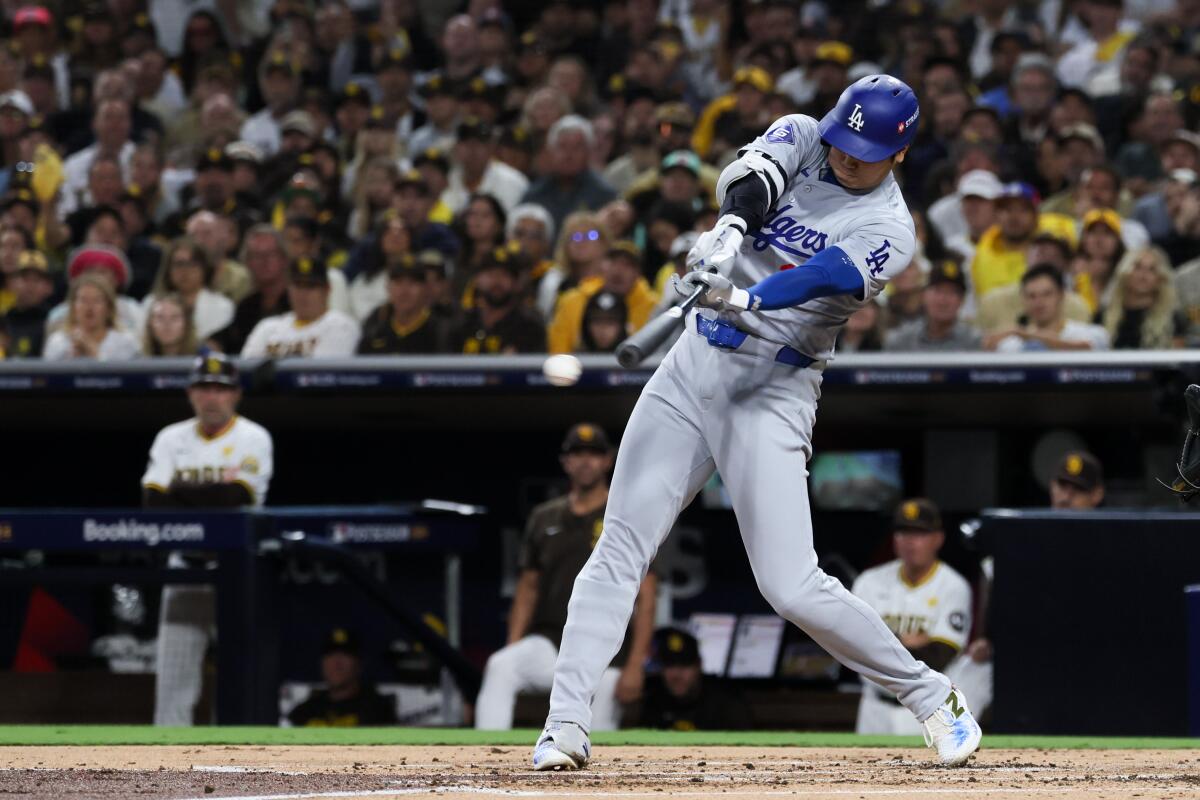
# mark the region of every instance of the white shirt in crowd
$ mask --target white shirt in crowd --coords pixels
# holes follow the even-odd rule
[[[422,126],[412,133],[407,146],[407,152],[410,157],[417,155],[430,148],[435,148],[448,152],[452,150],[456,142],[456,124],[452,124],[444,130],[438,128],[430,122]]]
[[[1067,319],[1057,337],[1068,342],[1083,342],[1089,344],[1092,350],[1110,350],[1109,336],[1106,329],[1101,326]],[[996,352],[1012,353],[1047,350],[1040,342],[1025,339],[1016,335],[1011,335],[1001,340],[997,345]]]
[[[1125,45],[1119,47],[1117,52],[1105,56],[1100,45],[1089,33],[1086,39],[1077,43],[1059,58],[1056,68],[1056,74],[1063,87],[1079,88],[1095,97],[1111,94],[1120,87],[1119,72]],[[1118,34],[1135,34],[1141,27],[1135,20],[1122,19],[1118,25]]]
[[[211,436],[203,434],[196,417],[164,427],[156,437],[150,451],[148,466],[142,480],[142,487],[166,492],[173,483],[184,484],[239,483],[248,490],[256,506],[261,506],[265,501],[273,471],[273,442],[269,432],[259,424],[235,415],[224,429]]]
[[[236,309],[235,305],[228,297],[203,287],[196,298],[192,313],[193,322],[198,340],[202,341],[231,323]],[[148,322],[151,308],[158,298],[151,293],[142,300],[142,317]]]
[[[382,268],[373,277],[364,272],[358,274],[350,284],[348,291],[352,315],[361,323],[377,308],[382,304],[388,301],[388,270]]]
[[[347,357],[355,354],[361,333],[359,324],[347,314],[331,309],[314,321],[307,323],[301,322],[293,312],[266,318],[258,323],[249,336],[241,353],[241,357],[267,357],[271,358],[300,357]]]
[[[154,98],[144,104],[147,109],[165,119],[188,108],[188,101],[187,94],[180,79],[174,72],[167,70],[164,74],[162,83]]]
[[[280,123],[272,114],[269,108],[265,108],[247,118],[240,129],[240,139],[258,146],[266,157],[274,156],[278,152],[281,142],[281,134]]]
[[[93,161],[99,151],[99,144],[93,144],[68,157],[63,164],[63,182],[58,210],[61,219],[74,211],[92,204],[90,193],[87,188],[89,172]],[[129,165],[136,146],[133,142],[127,141],[122,147],[118,158],[121,166],[123,180],[128,181]]]
[[[519,171],[493,158],[486,168],[479,186],[475,189],[475,193],[492,195],[499,201],[506,213],[511,211],[520,201],[529,185],[528,179]],[[464,186],[462,168],[456,165],[449,173],[447,187],[440,198],[455,215],[464,210],[472,193]]]
[[[117,317],[120,328],[126,331],[142,331],[144,320],[143,307],[137,300],[125,295],[117,295]],[[67,302],[63,301],[50,310],[46,322],[46,329],[48,333],[53,331],[65,323],[69,309]]]
[[[134,359],[141,355],[141,346],[137,339],[130,334],[122,330],[109,329],[98,349],[97,361],[117,361]],[[68,332],[60,329],[50,335],[43,349],[43,358],[47,360],[69,360],[77,358],[72,340]]]

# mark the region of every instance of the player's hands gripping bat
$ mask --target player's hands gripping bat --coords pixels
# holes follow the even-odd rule
[[[1192,384],[1185,390],[1184,397],[1188,415],[1188,430],[1185,436],[1181,454],[1177,466],[1177,478],[1169,484],[1159,479],[1159,483],[1180,497],[1181,501],[1186,503],[1200,493],[1200,385]]]
[[[724,275],[730,273],[730,267],[742,244],[747,224],[739,217],[733,214],[727,214],[718,220],[712,229],[701,234],[687,255],[685,263],[690,270],[714,270]]]
[[[703,286],[706,290],[698,301],[699,305],[721,311],[725,310],[739,312],[755,309],[759,301],[746,290],[736,287],[731,280],[718,273],[697,270],[686,274],[682,279],[673,278],[671,284],[678,295],[690,296],[697,287]]]
[[[622,367],[631,368],[641,363],[648,354],[658,349],[676,330],[689,311],[699,302],[708,289],[707,285],[701,284],[693,288],[691,292],[680,302],[652,320],[618,346],[616,353],[618,362]],[[673,276],[672,286],[679,283],[678,277]]]

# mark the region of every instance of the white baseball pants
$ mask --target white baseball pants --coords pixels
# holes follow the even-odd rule
[[[495,652],[487,662],[475,710],[475,728],[490,730],[508,730],[512,728],[515,700],[521,691],[547,691],[552,685],[557,650],[552,641],[542,635],[530,635]],[[594,730],[613,730],[618,729],[621,709],[615,697],[616,685],[620,676],[620,670],[610,667],[602,671],[591,709]]]
[[[951,682],[911,656],[871,607],[817,567],[808,497],[807,468],[822,374],[816,369],[789,367],[758,356],[714,347],[695,333],[695,322],[689,317],[687,332],[678,340],[642,392],[623,436],[606,511],[603,535],[575,581],[554,677],[549,718],[591,728],[590,698],[596,691],[603,671],[620,647],[642,578],[681,510],[690,502],[716,468],[731,496],[745,548],[760,591],[777,613],[797,625],[839,661],[892,692],[920,721],[928,717],[947,698]]]

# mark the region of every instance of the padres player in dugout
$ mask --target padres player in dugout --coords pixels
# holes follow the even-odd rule
[[[340,627],[331,630],[323,646],[320,669],[325,688],[318,689],[289,713],[288,720],[294,726],[317,727],[348,727],[393,725],[397,723],[395,698],[378,691],[377,687],[363,679],[362,650],[359,640],[353,631]]]
[[[884,687],[915,717],[942,765],[962,765],[978,747],[983,734],[963,696],[946,677],[902,647],[875,611],[820,569],[814,547],[807,478],[823,369],[848,318],[871,302],[912,261],[916,246],[915,225],[893,171],[904,159],[919,127],[920,110],[912,88],[893,76],[876,73],[853,82],[820,120],[801,114],[784,115],[741,149],[720,175],[715,195],[721,207],[714,228],[701,234],[686,260],[691,271],[670,283],[681,299],[700,292],[683,332],[645,386],[628,421],[615,466],[602,538],[575,582],[556,666],[548,719],[531,755],[534,769],[579,769],[590,759],[591,697],[620,643],[643,576],[678,516],[714,472],[719,472],[730,493],[741,537],[760,592],[778,614],[801,628],[839,662]],[[863,418],[864,429],[886,423],[884,419]]]
[[[522,691],[544,691],[551,686],[570,594],[576,576],[602,536],[613,450],[606,433],[596,425],[581,423],[571,428],[562,445],[561,463],[570,483],[567,494],[535,507],[530,517],[521,550],[519,580],[509,619],[508,644],[489,657],[474,712],[477,729],[511,729],[516,695]],[[639,698],[645,681],[643,669],[653,634],[657,580],[652,571],[641,580],[632,626],[619,653],[607,663],[591,702],[593,728],[611,731],[619,726],[622,704]]]
[[[916,498],[899,503],[895,511],[892,527],[896,559],[863,572],[854,583],[852,592],[873,607],[907,650],[916,658],[937,670],[943,670],[963,650],[971,627],[971,590],[969,584],[960,574],[937,558],[945,539],[939,509],[928,499]],[[892,695],[871,681],[864,679],[855,732],[862,734],[916,735],[920,733],[920,723]]]
[[[198,357],[191,373],[187,394],[195,417],[166,427],[155,438],[142,482],[144,506],[151,507],[220,507],[261,506],[265,501],[273,469],[273,441],[266,429],[236,413],[241,394],[238,371],[231,360],[216,353]],[[199,585],[164,585],[157,650],[155,725],[192,725],[194,708],[200,694],[203,660],[214,615],[212,587]],[[172,566],[184,566],[182,554],[172,553],[168,563]]]

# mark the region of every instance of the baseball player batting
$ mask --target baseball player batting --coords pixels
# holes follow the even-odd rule
[[[722,208],[715,228],[701,235],[687,260],[692,270],[675,285],[682,297],[706,286],[700,307],[687,314],[686,329],[645,387],[633,411],[617,457],[602,537],[575,581],[556,666],[547,723],[535,746],[532,759],[535,770],[582,768],[589,758],[590,700],[607,665],[620,647],[640,582],[675,519],[716,469],[728,487],[757,585],[777,613],[799,626],[829,653],[897,698],[918,720],[942,765],[962,765],[979,745],[982,731],[949,679],[912,657],[873,609],[820,570],[813,546],[806,477],[823,369],[842,324],[909,264],[915,249],[914,225],[891,169],[902,160],[917,130],[918,102],[911,88],[893,76],[872,74],[850,85],[820,122],[803,115],[784,116],[744,149],[721,174],[716,191]]]

